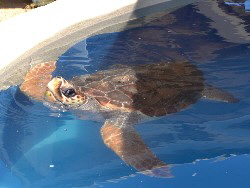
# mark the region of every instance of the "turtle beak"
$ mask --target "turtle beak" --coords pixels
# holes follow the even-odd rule
[[[54,96],[51,91],[47,90],[46,89],[44,96],[45,101],[52,103],[53,103],[57,102],[56,98]]]
[[[65,83],[65,81],[62,77],[56,76],[58,77],[53,78],[47,85],[48,90],[46,91],[45,95],[49,97],[50,95],[54,95],[52,96],[57,100],[61,101],[63,97],[62,98],[61,89],[60,91],[61,86]]]

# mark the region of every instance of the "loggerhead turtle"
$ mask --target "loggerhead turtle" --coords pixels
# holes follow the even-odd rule
[[[202,98],[225,101],[226,102],[235,102],[238,100],[229,93],[205,84],[202,72],[193,65],[187,62],[171,62],[155,64],[148,64],[136,66],[117,66],[110,69],[97,72],[93,74],[78,76],[68,81],[59,76],[52,78],[50,74],[55,68],[55,62],[50,62],[35,66],[30,70],[20,88],[23,92],[32,97],[50,104],[51,107],[58,107],[69,110],[75,111],[79,114],[94,113],[96,119],[103,118],[105,122],[101,129],[101,133],[104,143],[110,148],[124,161],[139,171],[147,173],[149,175],[160,177],[169,177],[168,165],[156,157],[156,155],[148,148],[139,135],[135,131],[134,126],[140,122],[163,116],[177,112],[195,103],[198,99]]]

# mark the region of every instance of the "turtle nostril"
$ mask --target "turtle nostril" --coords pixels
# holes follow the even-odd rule
[[[56,76],[56,78],[61,79],[63,77],[59,76]]]

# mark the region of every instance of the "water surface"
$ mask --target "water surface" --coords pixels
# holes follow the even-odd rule
[[[200,187],[216,188],[222,187],[233,188],[238,187],[249,188],[250,156],[250,117],[249,113],[250,73],[249,63],[250,53],[250,44],[242,39],[238,43],[237,38],[231,39],[226,36],[221,35],[221,31],[212,24],[222,20],[213,20],[201,12],[197,4],[190,4],[169,14],[163,12],[140,19],[138,22],[144,22],[143,26],[117,33],[102,34],[85,39],[60,56],[54,76],[59,75],[69,79],[74,76],[93,73],[119,64],[132,65],[172,61],[189,61],[202,71],[207,83],[223,89],[229,92],[238,98],[240,102],[232,104],[213,101],[200,100],[186,110],[152,121],[141,124],[136,128],[148,146],[159,158],[172,166],[172,173],[174,177],[166,179],[148,177],[139,173],[131,167],[126,165],[123,161],[104,145],[99,131],[102,124],[95,121],[82,120],[70,112],[53,111],[42,104],[27,97],[16,86],[0,93],[1,116],[0,123],[0,187],[17,188],[25,187],[38,188],[60,188],[105,187],[109,188],[126,187],[189,188]],[[248,32],[249,24],[248,14],[244,12],[244,7],[232,7],[218,1],[221,13],[241,20],[246,32]],[[137,24],[136,20],[128,24]]]

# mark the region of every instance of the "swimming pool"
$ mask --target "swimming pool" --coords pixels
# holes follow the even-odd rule
[[[250,130],[249,103],[250,79],[248,62],[249,58],[249,43],[240,41],[221,34],[224,32],[216,28],[213,20],[201,12],[198,4],[190,4],[169,14],[163,12],[140,19],[144,24],[138,27],[120,32],[103,34],[84,39],[60,56],[57,62],[57,68],[53,74],[55,76],[62,76],[68,79],[79,75],[92,73],[118,64],[133,65],[171,61],[189,61],[203,72],[206,82],[229,92],[241,100],[237,103],[225,103],[214,101],[200,100],[186,110],[152,121],[144,123],[135,127],[146,143],[159,158],[172,166],[171,171],[173,178],[153,178],[139,173],[131,167],[126,165],[122,160],[103,144],[100,133],[101,122],[83,120],[69,112],[54,111],[27,97],[16,86],[1,92],[1,127],[0,151],[1,187],[17,188],[22,187],[51,187],[55,188],[72,187],[160,187],[178,188],[195,187],[239,187],[244,188],[249,186],[248,178],[250,146],[249,142]],[[245,33],[248,31],[249,22],[245,14],[241,12],[243,7],[231,7],[218,3],[221,12],[244,20]]]

